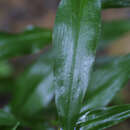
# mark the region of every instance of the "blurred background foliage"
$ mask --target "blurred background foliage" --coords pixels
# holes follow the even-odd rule
[[[30,130],[42,130],[43,126],[56,128],[58,122],[57,121],[56,109],[53,100],[53,93],[52,78],[53,80],[52,68],[54,57],[54,52],[51,51],[51,36],[55,18],[57,6],[58,6],[59,0],[0,0],[0,108],[4,108],[4,110],[8,112],[12,111],[15,116],[27,127],[25,128],[21,126],[17,128],[21,129]],[[106,64],[110,60],[109,56],[113,57],[130,53],[130,8],[120,9],[108,9],[102,11],[102,19],[103,23],[102,30],[102,36],[100,44],[98,48],[97,57],[102,57],[106,56],[109,58],[103,58],[98,60],[97,62]],[[115,98],[112,103],[113,104],[130,103],[130,83],[128,83],[124,89]],[[130,130],[130,119],[119,125],[110,129],[111,130]],[[12,115],[7,115],[8,120],[12,120],[11,125],[15,126],[17,123],[13,117]],[[0,130],[7,130],[8,128],[2,126]]]

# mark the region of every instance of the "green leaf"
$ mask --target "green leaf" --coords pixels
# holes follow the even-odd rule
[[[84,96],[85,95],[88,84],[90,77],[90,75],[95,57],[96,47],[99,40],[100,32],[100,28],[101,24],[100,20],[101,4],[99,0],[62,0],[59,6],[58,13],[57,11],[56,21],[54,29],[53,38],[54,48],[57,53],[54,67],[55,81],[56,93],[56,97],[55,99],[59,115],[62,122],[63,127],[64,127],[69,130],[72,129],[76,121],[78,113],[79,113]]]
[[[77,123],[77,125],[81,127],[80,129],[83,130],[102,130],[117,124],[121,122],[130,117],[130,105],[118,105],[120,106],[115,106],[106,108],[106,107],[95,109],[85,112],[87,113],[82,114],[82,115]]]
[[[1,109],[0,112],[0,126],[11,126],[16,124],[17,122],[17,121],[12,114],[9,113],[4,111],[4,110]]]
[[[35,52],[42,48],[46,45],[51,42],[51,35],[52,35],[50,30],[46,29],[42,29],[37,27],[33,27],[31,28],[26,30],[26,31],[16,34],[12,34],[4,32],[0,32],[0,60],[5,59],[11,58],[16,56],[20,56],[25,54]]]
[[[53,63],[52,62],[53,56],[51,52],[49,55],[49,51],[48,53],[41,56],[38,60],[34,62],[32,66],[30,67],[19,77],[18,78],[16,82],[16,85],[14,93],[14,97],[12,103],[12,109],[15,114],[20,117],[29,118],[29,119],[32,118],[34,119],[39,111],[48,106],[48,105],[52,99],[54,94],[53,85],[53,78],[52,67]]]
[[[12,130],[16,130],[20,124],[20,122],[17,122],[15,126],[14,126]]]
[[[130,7],[130,0],[102,0],[102,8],[106,9],[109,8],[121,8]]]
[[[102,35],[101,44],[98,46],[101,48],[107,47],[108,45],[112,43],[113,40],[116,40],[123,36],[127,33],[130,32],[130,20],[114,20],[116,21],[103,22],[102,31]]]
[[[114,61],[111,63],[107,64],[107,66],[103,66],[100,68],[99,68],[94,72],[93,73],[91,81],[89,86],[88,89],[86,98],[85,103],[87,103],[82,109],[82,111],[85,110],[98,107],[104,106],[108,105],[115,95],[119,92],[122,87],[124,87],[130,77],[130,55],[126,55],[128,56],[123,56],[118,58]]]

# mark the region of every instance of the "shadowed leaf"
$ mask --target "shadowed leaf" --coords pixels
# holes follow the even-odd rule
[[[35,116],[39,111],[48,106],[48,105],[51,101],[53,97],[54,92],[53,87],[53,78],[52,67],[53,63],[52,61],[53,57],[52,53],[48,54],[48,53],[42,56],[37,60],[19,77],[18,78],[16,82],[16,85],[14,93],[14,97],[12,103],[12,108],[14,113],[19,116],[30,118],[35,118]]]

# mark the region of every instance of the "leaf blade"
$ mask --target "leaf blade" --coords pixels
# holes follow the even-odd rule
[[[62,0],[60,4],[56,18],[56,22],[54,30],[53,37],[54,48],[57,52],[54,69],[54,72],[56,79],[55,85],[56,89],[56,97],[55,99],[57,106],[58,111],[61,118],[62,122],[64,122],[64,126],[62,127],[69,127],[66,129],[73,129],[71,128],[75,121],[77,117],[76,117],[79,112],[81,105],[83,99],[87,88],[93,63],[95,58],[95,53],[98,40],[100,33],[100,15],[101,5],[100,1],[96,0],[81,0],[80,2],[77,0],[76,1],[72,0]]]
[[[53,54],[49,52],[46,53],[48,54],[44,54],[29,67],[27,68],[25,72],[18,77],[15,86],[13,99],[11,105],[12,110],[15,114],[16,115],[23,118],[23,117],[27,119],[27,120],[30,119],[31,120],[32,118],[35,119],[37,115],[38,116],[39,116],[37,113],[44,108],[46,108],[52,100],[53,96],[54,96],[53,83],[53,76],[52,69],[53,61],[52,63],[53,56],[52,56]],[[19,111],[16,110],[20,109],[19,110]],[[32,108],[33,106],[33,110]]]

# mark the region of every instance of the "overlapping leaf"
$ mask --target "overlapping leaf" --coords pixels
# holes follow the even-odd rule
[[[120,105],[118,106],[110,107],[106,108],[106,107],[96,109],[88,111],[82,115],[77,123],[77,125],[81,127],[80,129],[83,130],[102,130],[117,124],[121,122],[130,117],[130,105]]]
[[[56,92],[56,103],[59,115],[64,127],[69,130],[72,129],[75,122],[77,118],[78,113],[79,113],[84,96],[85,95],[89,80],[91,71],[95,57],[96,47],[99,39],[100,33],[100,20],[101,2],[98,0],[62,0],[61,2],[57,13],[53,36],[53,44],[54,48],[57,53],[56,57],[56,61],[54,67],[55,80]]]
[[[39,28],[37,27],[31,27],[33,28],[27,29],[24,32],[16,34],[4,33],[1,32],[0,35],[0,49],[1,53],[0,55],[0,59],[3,59],[10,58],[15,56],[22,55],[27,53],[31,53],[37,51],[42,48],[46,45],[52,42],[51,30]],[[130,21],[128,20],[118,20],[120,21],[105,22],[103,23],[101,44],[100,45],[101,48],[105,47],[107,44],[111,43],[112,40],[116,40],[116,39],[130,31]]]
[[[52,68],[53,62],[52,64],[53,55],[47,53],[42,56],[26,71],[20,76],[16,82],[16,84],[13,101],[12,102],[12,109],[15,114],[19,116],[30,118],[34,118],[33,115],[37,113],[49,104],[53,97],[53,77]]]
[[[3,60],[10,58],[21,55],[28,53],[34,52],[38,50],[39,49],[43,48],[46,44],[51,42],[51,31],[47,29],[44,29],[36,27],[31,27],[33,28],[28,29],[25,31],[17,34],[13,34],[0,32],[0,60],[5,59]]]
[[[92,79],[88,88],[87,95],[85,103],[87,103],[83,108],[82,110],[86,110],[92,108],[100,107],[103,106],[108,105],[108,104],[122,87],[124,87],[130,77],[130,55],[126,55],[128,56],[123,56],[114,60],[113,62],[108,64],[105,66],[103,66],[95,71],[94,73],[93,71]]]

